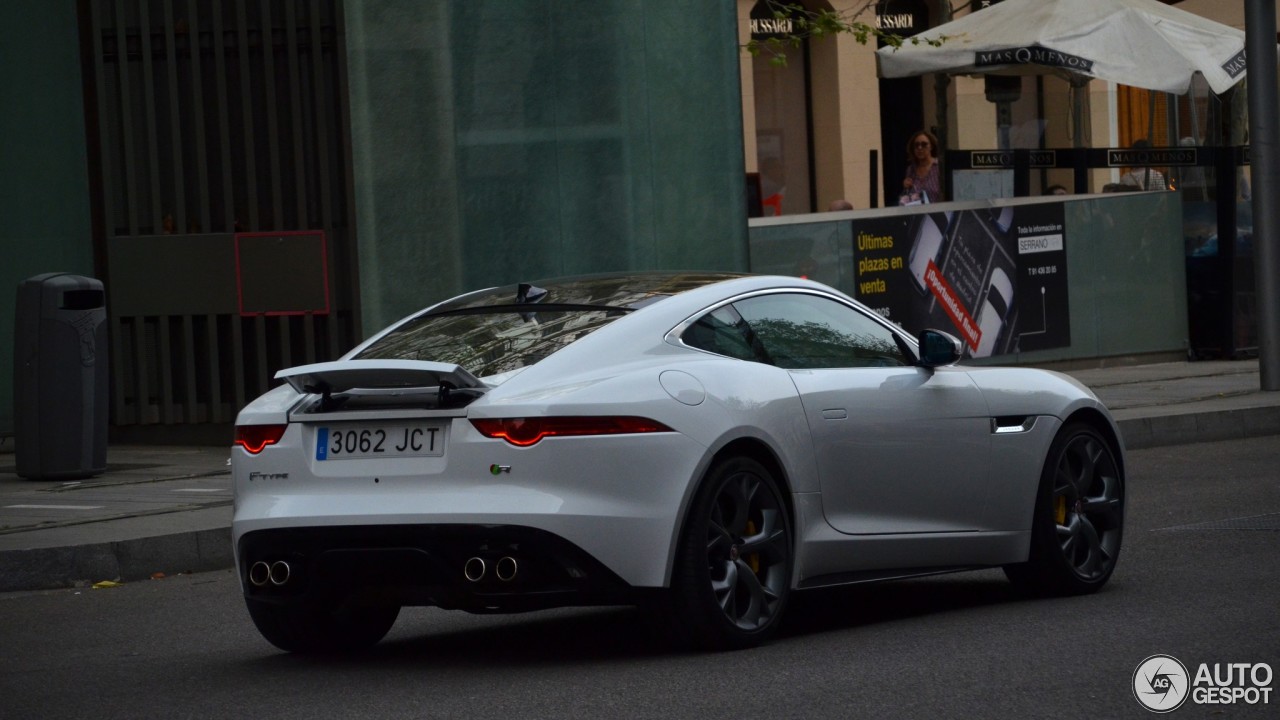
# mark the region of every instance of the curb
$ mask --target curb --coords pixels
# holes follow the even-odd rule
[[[1213,411],[1155,416],[1117,420],[1126,450],[1135,450],[1174,445],[1179,445],[1276,435],[1280,435],[1280,407],[1253,407]]]
[[[102,580],[134,581],[149,579],[159,572],[169,575],[226,569],[234,566],[230,528],[226,527],[137,539],[82,545],[0,552],[0,592],[25,591],[85,587]]]

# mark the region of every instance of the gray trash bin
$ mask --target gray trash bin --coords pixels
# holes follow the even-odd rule
[[[108,355],[105,295],[101,280],[63,273],[47,273],[22,281],[18,289],[15,336],[15,445],[17,474],[28,479],[65,479],[89,477],[106,470],[108,407]]]

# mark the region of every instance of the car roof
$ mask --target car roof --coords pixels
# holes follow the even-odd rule
[[[772,288],[799,288],[833,293],[853,300],[839,291],[817,282],[797,277],[713,271],[638,271],[570,276],[492,287],[460,295],[420,310],[382,328],[346,353],[345,358],[356,357],[387,335],[422,317],[459,312],[466,313],[485,312],[488,306],[503,312],[520,311],[522,304],[516,302],[523,286],[527,284],[526,297],[538,290],[547,291],[531,309],[543,310],[552,305],[577,305],[634,310],[656,305],[662,308],[661,315],[681,319],[703,307],[714,304],[720,298]]]
[[[638,309],[661,299],[727,280],[744,277],[742,273],[710,272],[675,272],[653,271],[598,274],[546,279],[494,287],[453,298],[428,309],[426,314],[438,314],[479,309],[490,306],[561,304],[586,305],[627,309]]]

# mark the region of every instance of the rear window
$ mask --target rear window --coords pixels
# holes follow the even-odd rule
[[[412,359],[457,364],[478,377],[492,376],[531,365],[584,336],[622,316],[623,311],[542,311],[522,314],[513,311],[473,314],[428,315],[414,320],[370,346],[355,357],[362,359]]]
[[[726,274],[612,275],[563,281],[545,285],[509,286],[460,297],[404,324],[357,354],[356,359],[409,359],[457,364],[478,377],[492,376],[530,366],[583,337],[633,311],[693,287],[724,279]]]

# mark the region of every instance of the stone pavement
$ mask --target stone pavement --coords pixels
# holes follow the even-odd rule
[[[0,592],[86,586],[101,581],[137,581],[155,576],[226,568],[233,565],[230,537],[232,482],[228,466],[230,447],[110,446],[106,473],[78,482],[25,480],[14,474],[14,454],[0,454]],[[1235,361],[1178,362],[1067,371],[1092,389],[1112,409],[1129,449],[1267,435],[1280,435],[1280,392],[1261,392],[1257,360]]]
[[[79,481],[31,481],[15,475],[15,454],[0,455],[0,592],[78,586],[105,580],[134,580],[148,578],[157,573],[173,574],[225,568],[233,565],[230,538],[232,483],[229,464],[230,447],[182,447],[110,446],[105,474]]]

